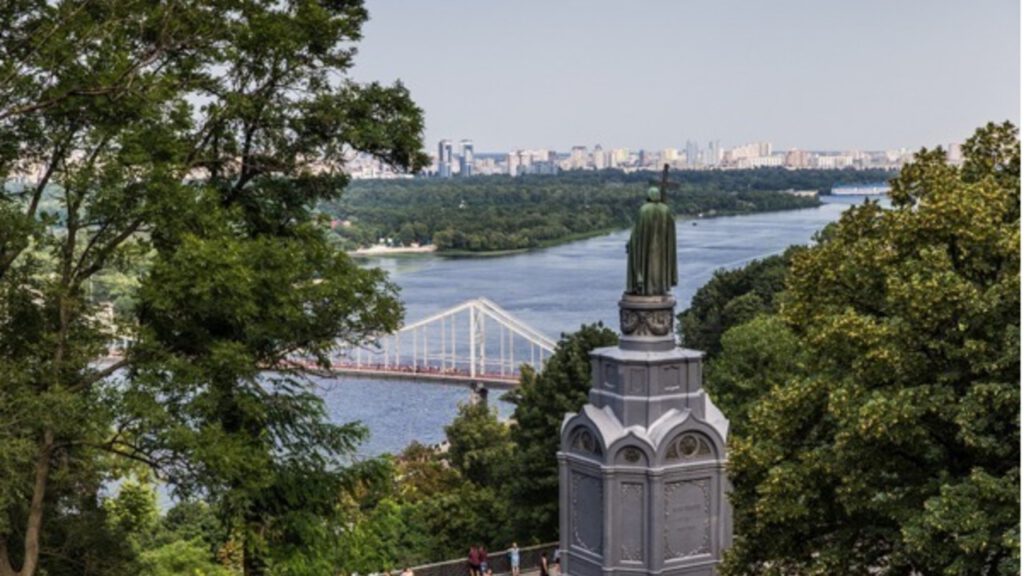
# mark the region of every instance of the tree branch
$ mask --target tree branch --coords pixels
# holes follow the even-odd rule
[[[97,255],[89,266],[83,269],[81,267],[85,262],[85,253],[79,260],[72,274],[73,281],[72,285],[75,287],[79,286],[85,280],[100,270],[103,266],[107,257],[142,226],[143,222],[143,218],[138,218],[127,226],[118,234],[101,248],[97,251]]]
[[[50,161],[43,176],[37,185],[34,191],[28,208],[26,214],[29,218],[34,218],[39,203],[43,192],[56,168],[59,160],[63,157],[65,149],[66,143],[62,144],[56,144]],[[74,129],[68,137],[68,143],[74,138]]]
[[[111,364],[106,368],[92,373],[88,377],[84,377],[67,389],[71,392],[78,392],[90,387],[94,384],[110,376],[119,370],[131,364],[127,357]]]
[[[34,575],[38,564],[43,512],[43,506],[48,480],[51,454],[54,441],[52,431],[46,429],[37,458],[35,468],[35,477],[26,528],[24,547],[24,560],[19,574]]]
[[[139,450],[132,446],[128,446],[133,449],[131,452],[120,450],[114,446],[115,442],[113,442],[108,445],[93,445],[95,447],[116,455],[145,464],[154,470],[154,472],[159,472],[162,468],[162,464],[158,461],[144,454]],[[116,444],[125,444],[117,442]]]
[[[63,158],[67,142],[54,145],[54,150],[43,176],[34,189],[26,214],[29,219],[33,219],[43,192],[50,180],[59,162]],[[4,276],[12,264],[23,251],[28,243],[20,244],[14,243],[5,248],[0,250],[0,279]],[[73,129],[67,140],[73,139],[74,130]]]

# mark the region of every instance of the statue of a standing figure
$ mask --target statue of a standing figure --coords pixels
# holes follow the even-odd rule
[[[641,208],[638,219],[632,231],[627,247],[628,257],[627,294],[650,296],[670,294],[672,287],[678,284],[678,275],[676,253],[676,224],[670,208],[665,202],[664,191],[652,186],[647,192],[647,201]]]

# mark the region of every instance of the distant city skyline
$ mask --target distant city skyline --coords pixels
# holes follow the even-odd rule
[[[437,153],[431,156],[430,164],[414,175],[397,170],[371,154],[355,152],[345,166],[345,171],[355,179],[424,177],[443,178],[495,175],[553,175],[564,171],[613,169],[627,172],[660,170],[666,165],[675,170],[726,170],[768,168],[834,170],[896,170],[912,159],[915,150],[907,147],[881,150],[846,149],[841,151],[811,150],[798,148],[776,149],[771,142],[762,140],[733,147],[723,147],[719,139],[703,143],[689,140],[683,148],[670,147],[654,150],[647,148],[636,149],[595,146],[574,146],[568,151],[543,148],[519,148],[506,151],[477,152],[473,140],[463,138],[456,146],[451,139],[442,139],[437,144]],[[958,164],[963,160],[960,142],[940,143],[950,162]]]
[[[778,0],[771,2],[675,2],[644,0],[627,4],[600,0],[546,3],[534,0],[499,5],[461,0],[425,3],[367,0],[371,21],[365,26],[353,74],[356,81],[404,82],[425,112],[427,150],[443,139],[472,138],[479,152],[528,148],[569,150],[576,145],[646,149],[685,148],[687,141],[719,140],[727,147],[763,139],[775,142],[778,149],[823,150],[917,148],[961,141],[987,121],[1020,120],[1020,5],[1012,0],[910,2],[873,0],[822,3],[809,0]]]

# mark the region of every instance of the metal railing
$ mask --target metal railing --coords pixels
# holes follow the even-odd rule
[[[415,576],[469,576],[468,558],[461,559],[451,560],[411,567]],[[541,553],[546,552],[549,563],[553,561],[554,552],[558,547],[558,542],[553,542],[533,546],[520,548],[520,571],[525,572],[539,569]],[[507,574],[511,572],[508,553],[508,549],[499,551],[488,552],[488,566],[496,576]],[[401,569],[392,571],[390,576],[399,576]]]

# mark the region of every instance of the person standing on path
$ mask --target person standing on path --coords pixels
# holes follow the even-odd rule
[[[481,574],[487,572],[488,568],[488,555],[485,546],[481,544],[479,547],[479,570]]]
[[[509,562],[512,576],[520,576],[520,551],[517,545],[514,541],[508,552]]]
[[[480,576],[480,561],[479,550],[476,545],[472,545],[469,552],[468,558],[469,572],[469,576]]]
[[[540,572],[539,576],[549,576],[549,569],[547,556],[546,551],[541,552],[540,561],[540,567],[539,565]]]

